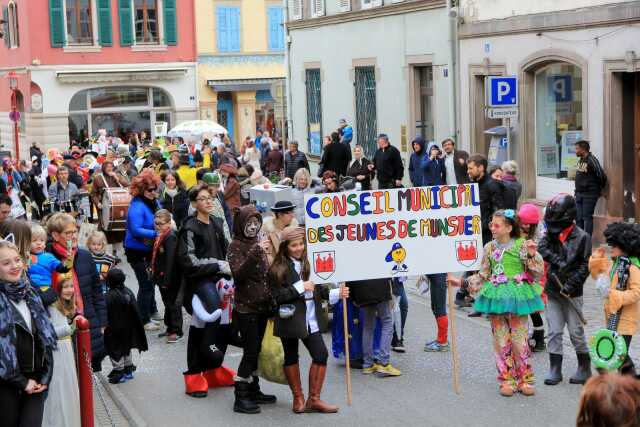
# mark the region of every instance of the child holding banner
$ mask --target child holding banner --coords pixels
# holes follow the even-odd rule
[[[515,212],[511,209],[495,211],[489,224],[494,239],[486,244],[480,271],[467,279],[472,290],[477,292],[475,310],[490,316],[494,345],[494,351],[500,385],[500,395],[511,396],[517,391],[526,396],[535,395],[533,370],[529,363],[530,351],[528,343],[528,316],[534,312],[544,310],[544,306],[541,296],[542,289],[538,282],[543,272],[543,259],[537,252],[537,244],[533,241],[519,237],[520,230]],[[460,279],[450,278],[449,282],[456,282]]]

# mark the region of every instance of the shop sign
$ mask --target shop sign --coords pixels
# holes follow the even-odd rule
[[[489,108],[487,111],[488,117],[492,119],[515,118],[518,116],[518,107],[512,108]]]

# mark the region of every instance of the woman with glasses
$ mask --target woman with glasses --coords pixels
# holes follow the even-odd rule
[[[160,179],[152,170],[146,169],[132,180],[130,191],[133,197],[128,211],[124,244],[126,257],[134,272],[139,285],[137,297],[139,312],[146,330],[159,330],[159,325],[154,320],[163,320],[158,314],[154,296],[154,286],[148,275],[148,270],[150,266],[153,244],[157,234],[154,225],[154,215],[158,208],[158,188],[160,184]]]
[[[66,273],[54,273],[52,284],[57,293],[61,292],[59,287],[62,281],[70,275],[73,281],[76,299],[75,303],[78,313],[83,315],[90,322],[90,330],[92,357],[91,363],[93,371],[100,371],[102,359],[105,355],[103,336],[104,330],[107,325],[107,310],[101,283],[96,265],[90,252],[84,249],[78,248],[78,230],[75,219],[67,213],[54,213],[47,222],[47,231],[53,240],[47,250],[71,269]]]

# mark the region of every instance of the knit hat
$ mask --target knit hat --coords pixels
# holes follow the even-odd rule
[[[107,274],[106,279],[107,286],[111,289],[116,288],[122,287],[125,283],[126,277],[125,273],[121,270],[117,268],[111,268]]]
[[[203,176],[202,180],[205,184],[210,185],[220,185],[220,175],[216,172],[208,172]]]
[[[520,208],[518,212],[518,217],[521,223],[526,224],[535,225],[540,222],[540,213],[538,207],[533,204],[529,203],[524,203]]]
[[[302,238],[304,238],[305,234],[305,230],[303,228],[295,226],[295,227],[291,226],[285,227],[281,233],[281,241],[290,241]]]

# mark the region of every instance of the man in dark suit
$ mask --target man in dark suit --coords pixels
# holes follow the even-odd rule
[[[443,158],[444,159],[446,175],[446,185],[452,185],[469,183],[469,178],[467,172],[467,162],[469,158],[469,154],[465,151],[461,150],[456,150],[454,141],[449,137],[442,142],[442,146],[445,154]]]

